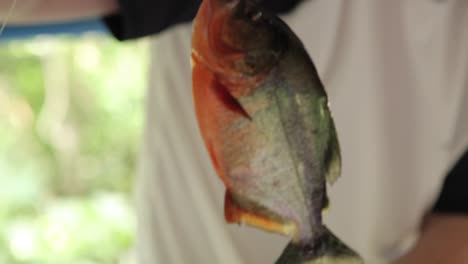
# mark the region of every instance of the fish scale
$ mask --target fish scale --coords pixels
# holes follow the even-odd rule
[[[322,210],[327,204],[326,181],[332,183],[340,174],[341,159],[338,141],[326,94],[313,63],[297,36],[277,17],[261,10],[256,1],[240,0],[204,0],[195,20],[192,43],[193,79],[194,103],[200,130],[216,171],[226,185],[225,212],[226,220],[231,223],[244,223],[269,231],[291,236],[292,240],[276,263],[344,263],[363,263],[358,255],[335,236],[322,224]]]

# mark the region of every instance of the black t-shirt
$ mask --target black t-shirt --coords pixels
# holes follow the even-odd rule
[[[433,207],[433,211],[443,213],[451,213],[468,214],[468,151],[466,151],[453,168],[450,172],[446,178],[441,192],[438,199]]]
[[[193,19],[202,0],[168,0],[164,1],[160,0],[119,0],[120,8],[120,13],[104,18],[104,21],[116,38],[120,40],[126,40],[156,34],[177,24],[189,21]],[[460,214],[468,214],[468,150],[460,159],[451,171],[446,178],[442,189],[440,195],[433,208],[433,212]],[[301,0],[263,0],[265,8],[276,13],[284,13],[289,11],[296,7]]]
[[[202,0],[119,0],[120,9],[120,13],[103,19],[115,37],[120,40],[125,40],[156,34],[174,25],[185,22],[191,21],[195,16],[201,1]],[[264,0],[263,8],[275,13],[283,13],[289,11],[303,0]]]

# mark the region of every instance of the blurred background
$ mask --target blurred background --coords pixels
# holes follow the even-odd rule
[[[145,41],[122,43],[117,42],[105,32],[84,30],[70,34],[17,34],[13,38],[11,29],[0,36],[0,263],[134,263],[132,253],[135,231],[135,220],[132,196],[132,185],[136,170],[136,159],[142,127],[143,94],[146,84],[147,46]]]

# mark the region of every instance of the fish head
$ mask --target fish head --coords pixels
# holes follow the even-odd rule
[[[271,25],[273,17],[260,10],[255,1],[237,0],[204,0],[195,19],[192,43],[192,53],[195,58],[203,63],[215,73],[233,79],[243,79],[264,73],[273,67],[284,49],[284,37],[281,32]]]

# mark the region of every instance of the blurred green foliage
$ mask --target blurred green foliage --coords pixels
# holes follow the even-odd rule
[[[38,37],[33,39],[0,43],[0,263],[131,263],[127,259],[133,244],[135,224],[131,193],[142,125],[142,105],[144,88],[146,84],[147,50],[145,42],[119,43],[108,37],[90,34],[77,37]]]

